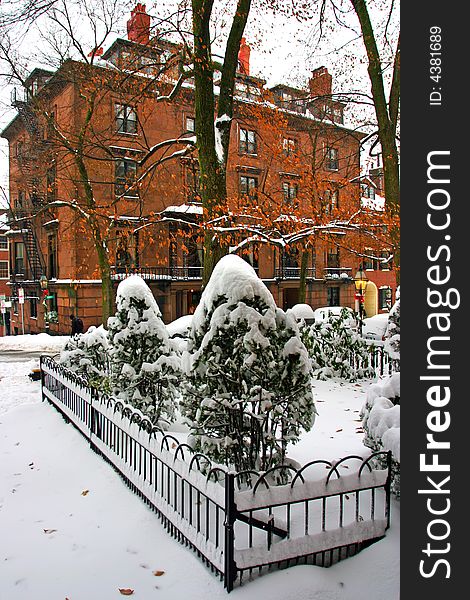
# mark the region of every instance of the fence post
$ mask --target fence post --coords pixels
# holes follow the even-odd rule
[[[224,525],[225,529],[224,552],[224,586],[228,593],[232,591],[237,573],[234,557],[234,525],[236,517],[236,510],[234,496],[234,490],[235,474],[227,472],[225,476],[225,518]]]
[[[41,396],[43,403],[45,400],[44,387],[44,383],[45,375],[43,369],[43,355],[40,355],[40,363],[41,383]]]
[[[387,467],[388,471],[387,478],[384,488],[385,489],[386,503],[386,512],[387,524],[386,529],[389,529],[390,525],[390,512],[391,506],[390,508],[391,500],[391,479],[392,475],[391,471],[392,467],[392,455],[391,451],[387,451]]]
[[[95,409],[93,403],[95,392],[94,388],[90,388],[90,410],[89,417],[90,421],[89,425],[90,433],[89,439],[90,447],[94,448],[93,447],[92,437],[96,432],[96,424]]]

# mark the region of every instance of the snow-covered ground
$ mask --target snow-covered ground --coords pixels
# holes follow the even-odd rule
[[[109,600],[122,597],[120,590],[133,590],[132,598],[147,600],[157,596],[166,600],[221,600],[227,596],[222,584],[202,564],[194,553],[171,538],[155,515],[129,490],[111,467],[90,450],[85,440],[71,425],[67,425],[52,406],[41,402],[39,382],[31,382],[27,375],[39,362],[35,359],[24,362],[2,362],[2,353],[12,349],[59,351],[67,338],[42,338],[38,336],[18,336],[0,339],[0,600]],[[397,600],[399,596],[399,504],[393,500],[391,527],[384,539],[359,554],[328,569],[310,566],[299,566],[265,575],[234,590],[230,597],[251,600],[262,598],[273,600],[356,600],[364,595],[372,600]],[[301,463],[317,458],[334,459],[349,454],[367,455],[368,451],[362,444],[363,435],[359,415],[369,382],[353,384],[330,380],[313,382],[318,416],[314,427],[288,454]]]
[[[43,352],[52,353],[61,351],[69,338],[69,336],[52,336],[46,333],[41,333],[39,334],[29,334],[14,336],[8,336],[0,337],[0,354],[5,351],[14,351]]]

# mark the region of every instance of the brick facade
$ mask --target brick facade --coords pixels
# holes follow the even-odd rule
[[[149,149],[166,140],[192,135],[193,95],[190,81],[172,102],[155,102],[155,92],[163,96],[170,89],[168,80],[177,75],[168,71],[160,83],[137,95],[130,84],[117,86],[109,62],[122,67],[126,60],[140,61],[148,74],[152,59],[160,60],[168,46],[148,46],[145,6],[138,4],[129,20],[129,40],[117,40],[103,55],[103,62],[92,68],[69,62],[54,74],[36,69],[29,78],[31,85],[37,82],[37,101],[64,135],[74,136],[84,122],[86,107],[82,98],[98,83],[99,90],[91,123],[93,134],[85,161],[92,180],[94,197],[110,221],[106,239],[115,285],[128,272],[140,272],[154,292],[166,323],[194,310],[202,288],[200,243],[166,223],[136,230],[136,226],[145,225],[153,214],[200,219],[201,208],[194,183],[198,176],[194,161],[187,157],[166,161],[137,188],[122,196],[126,178]],[[331,203],[330,211],[360,203],[360,185],[351,181],[360,175],[359,155],[361,134],[343,126],[343,104],[332,102],[322,104],[321,115],[317,104],[310,104],[309,93],[282,85],[266,91],[263,81],[249,75],[249,48],[243,40],[227,172],[228,205],[240,209],[245,192],[255,185],[267,211],[280,212],[283,205],[296,204],[296,215],[309,217],[313,193]],[[87,232],[74,212],[63,205],[29,218],[36,203],[46,200],[76,199],[83,207],[85,200],[77,167],[70,159],[70,153],[48,137],[47,124],[38,119],[28,125],[28,100],[18,104],[19,114],[2,134],[10,144],[11,266],[22,245],[25,253],[23,273],[10,272],[12,297],[21,284],[31,302],[37,297],[37,316],[31,318],[29,300],[25,305],[25,332],[69,333],[71,312],[80,315],[86,327],[101,324],[101,288],[97,253]],[[359,258],[340,248],[338,258],[328,253],[328,246],[336,243],[334,234],[329,242],[320,239],[308,250],[306,301],[315,308],[333,303],[354,307],[354,278]],[[299,262],[270,245],[259,245],[253,250],[257,256],[256,268],[280,307],[287,308],[299,302]],[[314,72],[310,86],[311,94],[331,94],[332,78],[324,67]],[[32,231],[40,259],[36,266],[27,254],[32,253],[28,230]],[[47,293],[39,287],[40,273],[48,277]],[[18,329],[18,315],[12,310],[12,327]],[[259,102],[258,95],[270,98],[270,102]],[[148,166],[141,165],[137,177]]]

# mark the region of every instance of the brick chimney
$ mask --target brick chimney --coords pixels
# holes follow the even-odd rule
[[[239,69],[241,74],[250,75],[250,55],[251,49],[246,43],[246,37],[241,37],[240,49],[238,55]]]
[[[96,48],[89,53],[88,56],[88,57],[97,56],[102,56],[104,52],[103,46],[102,47]]]
[[[312,72],[312,76],[309,81],[310,94],[313,96],[330,96],[332,93],[332,76],[328,72],[326,67],[323,66],[316,69]]]
[[[150,17],[146,12],[146,4],[137,3],[135,7],[131,12],[131,17],[127,23],[127,27],[128,39],[131,41],[146,45],[149,43],[150,37]]]

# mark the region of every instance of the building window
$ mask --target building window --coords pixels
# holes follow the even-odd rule
[[[117,159],[115,163],[115,194],[118,196],[138,197],[138,191],[131,186],[134,186],[136,181],[137,167],[136,161],[129,159]]]
[[[47,169],[46,174],[46,198],[47,202],[52,202],[56,200],[56,165],[54,164]]]
[[[139,262],[138,249],[138,232],[133,233],[128,231],[117,231],[116,248],[116,255],[115,259],[116,267],[116,272],[121,273],[126,272],[133,267],[137,267]]]
[[[8,248],[8,240],[6,236],[4,235],[0,235],[0,250],[7,250]]]
[[[340,268],[339,248],[335,247],[336,248],[329,248],[327,251],[326,260],[326,264],[327,268],[332,268],[336,269]]]
[[[14,242],[14,268],[15,274],[20,274],[24,275],[25,270],[24,267],[24,242]]]
[[[25,204],[25,192],[21,190],[20,190],[17,197],[14,201],[15,206],[13,207],[18,210],[22,210]]]
[[[339,192],[336,188],[335,190],[326,190],[324,195],[325,201],[325,212],[328,214],[338,209],[339,207]]]
[[[170,223],[169,228],[169,265],[170,269],[178,267],[178,229],[175,223]]]
[[[198,242],[198,239],[194,236],[193,236],[184,241],[183,250],[183,264],[186,276],[190,278],[199,278],[202,276],[203,254],[204,253],[202,244]]]
[[[48,252],[48,279],[57,279],[57,238],[55,234],[52,234],[48,236],[47,244]]]
[[[388,262],[379,261],[379,269],[382,270],[387,271],[391,269],[392,267],[392,260],[390,257],[390,253],[386,251],[382,251],[379,255],[381,259],[384,259]]]
[[[251,249],[249,253],[243,252],[238,255],[249,264],[257,271],[259,268],[259,253],[258,248],[251,246]]]
[[[283,141],[283,153],[287,156],[291,156],[296,154],[297,148],[297,143],[295,139],[289,138],[284,138]]]
[[[116,129],[118,133],[135,134],[137,133],[137,117],[136,113],[135,108],[127,105],[121,104],[115,104]]]
[[[371,199],[375,199],[375,191],[374,187],[363,183],[362,185],[361,183],[361,193],[362,197]]]
[[[197,161],[191,159],[184,167],[185,182],[186,192],[186,197],[188,202],[201,202],[200,187],[200,177],[198,165]]]
[[[284,203],[292,205],[297,197],[298,191],[298,185],[294,183],[290,182],[283,182],[282,185],[283,197]]]
[[[382,310],[390,310],[391,306],[392,291],[390,287],[382,287],[378,289],[379,295],[379,308]]]
[[[2,261],[4,260],[0,261],[0,277],[1,279],[5,279],[9,278],[9,270],[8,261]]]
[[[29,299],[30,317],[33,318],[37,318],[37,298],[31,298]]]
[[[282,269],[286,276],[293,275],[298,275],[300,268],[300,254],[298,248],[291,248],[290,250],[286,250],[282,253],[281,262]]]
[[[342,108],[338,107],[336,107],[333,109],[334,117],[334,121],[340,123],[344,122],[343,121],[343,113]]]
[[[15,154],[16,158],[21,159],[23,156],[23,142],[24,141],[20,140],[16,143],[15,150]]]
[[[338,150],[337,148],[329,147],[327,147],[326,152],[326,168],[330,170],[338,170],[339,167]]]
[[[377,268],[377,261],[374,259],[370,257],[365,257],[361,265],[362,269],[367,270],[376,270]],[[371,252],[372,254],[372,249],[366,249],[366,252]]]
[[[339,287],[328,287],[327,290],[327,305],[330,306],[340,306],[340,291]]]
[[[257,195],[258,181],[257,177],[254,177],[242,175],[240,178],[240,196],[250,196],[256,199]]]
[[[195,121],[194,117],[186,117],[185,120],[185,132],[188,133],[194,133],[195,131]]]
[[[45,316],[46,320],[51,323],[58,323],[58,309],[57,292],[49,292],[49,309]]]
[[[255,131],[240,128],[239,133],[239,152],[242,153],[253,154],[257,154],[257,144],[256,135]]]

